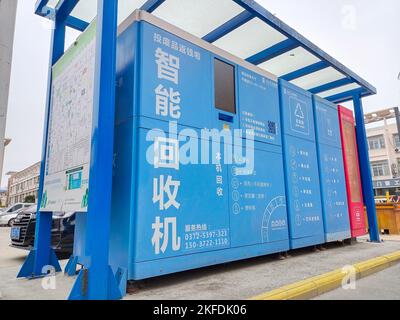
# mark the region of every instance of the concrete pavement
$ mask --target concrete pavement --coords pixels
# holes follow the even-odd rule
[[[58,274],[56,278],[56,290],[46,290],[42,287],[49,287],[49,281],[43,282],[43,279],[30,280],[22,279],[16,279],[16,275],[18,274],[20,268],[28,255],[28,251],[21,250],[9,247],[10,239],[10,228],[0,228],[0,299],[25,300],[62,300],[67,298],[68,294],[72,287],[74,282],[74,278],[67,278],[62,274]],[[59,261],[63,268],[66,263],[65,259],[64,261]]]
[[[355,289],[351,289],[345,290],[341,288],[322,295],[313,300],[400,300],[400,265],[397,265],[357,281]]]

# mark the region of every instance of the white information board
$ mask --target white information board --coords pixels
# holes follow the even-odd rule
[[[44,184],[41,205],[41,211],[56,212],[86,212],[88,203],[92,128],[93,98],[94,92],[95,55],[96,43],[96,27],[94,22],[77,40],[54,66],[52,70],[52,84],[51,107],[49,122]]]

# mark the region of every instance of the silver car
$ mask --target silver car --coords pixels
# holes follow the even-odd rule
[[[0,212],[0,226],[7,226],[11,227],[15,219],[20,212],[30,207],[34,206],[34,204],[30,203],[17,203],[5,209],[4,211]]]

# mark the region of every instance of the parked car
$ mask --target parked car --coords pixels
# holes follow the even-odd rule
[[[51,232],[52,238],[52,247],[57,253],[66,254],[72,254],[73,249],[75,222],[76,213],[66,213],[62,212],[60,213],[53,213],[53,220]],[[34,245],[36,221],[36,207],[32,207],[19,213],[15,220],[10,232],[11,244],[10,246],[15,248],[27,250],[33,249]]]
[[[4,211],[0,212],[0,226],[7,226],[11,227],[15,219],[19,213],[25,209],[30,207],[34,205],[31,203],[17,203],[5,209]]]

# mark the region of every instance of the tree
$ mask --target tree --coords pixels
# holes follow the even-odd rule
[[[26,196],[24,202],[27,203],[35,203],[36,201],[36,199],[34,195],[28,195],[30,196]]]

